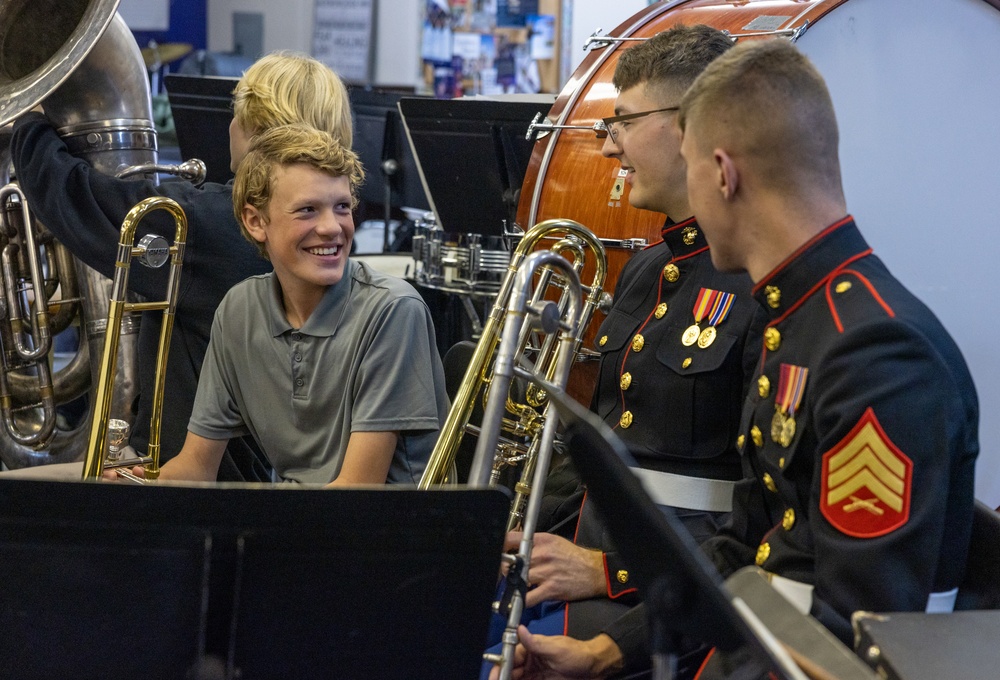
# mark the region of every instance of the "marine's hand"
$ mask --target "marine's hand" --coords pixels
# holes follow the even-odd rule
[[[571,601],[598,597],[606,594],[606,582],[602,552],[578,546],[556,534],[538,533],[534,537],[531,555],[528,582],[532,589],[527,592],[524,605],[529,608],[545,600]],[[506,538],[505,549],[516,551],[522,536],[521,532],[509,532]]]
[[[623,661],[620,650],[609,636],[602,634],[590,640],[583,641],[563,636],[532,635],[523,624],[518,630],[519,643],[516,648],[512,676],[515,680],[570,680],[604,678],[622,669]],[[500,668],[496,667],[491,671],[490,680],[498,680]]]

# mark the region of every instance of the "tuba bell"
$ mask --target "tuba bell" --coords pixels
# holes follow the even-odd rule
[[[4,193],[1,247],[13,245],[4,274],[5,313],[0,316],[0,337],[5,351],[0,390],[5,432],[0,433],[0,459],[10,468],[73,461],[85,450],[90,412],[76,429],[66,431],[52,425],[53,404],[65,403],[87,393],[89,385],[97,383],[106,331],[111,282],[76,259],[33,221],[20,193],[12,189]],[[98,171],[110,175],[131,174],[130,168],[158,168],[149,84],[141,54],[129,29],[116,11],[119,0],[0,0],[0,131],[7,131],[12,120],[40,104],[73,154],[88,161]],[[124,319],[117,382],[112,400],[114,416],[132,423],[131,406],[137,393],[137,317]],[[81,329],[80,348],[65,367],[49,371],[50,353],[40,351],[45,343],[75,320]],[[0,163],[4,186],[9,180],[9,131],[0,135]],[[19,340],[35,358],[12,355],[10,348]],[[45,304],[57,287],[60,300]]]

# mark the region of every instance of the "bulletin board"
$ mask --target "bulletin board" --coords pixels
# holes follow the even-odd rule
[[[329,66],[347,82],[367,84],[372,81],[374,58],[374,36],[373,29],[376,18],[376,0],[315,0],[315,7],[312,56]]]
[[[493,95],[517,93],[557,92],[559,88],[559,40],[560,2],[556,0],[425,0],[425,16],[421,48],[425,83],[439,99],[470,95]]]

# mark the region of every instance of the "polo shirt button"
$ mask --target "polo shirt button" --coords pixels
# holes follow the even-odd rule
[[[297,362],[301,362],[302,358],[301,354],[297,353],[294,356],[294,360]]]
[[[301,387],[304,383],[304,380],[300,378],[295,380],[296,386],[297,386]]]
[[[291,338],[295,341],[297,341],[301,340],[301,334],[297,332],[291,334]]]

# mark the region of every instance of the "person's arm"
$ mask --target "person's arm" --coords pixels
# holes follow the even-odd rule
[[[512,677],[523,680],[565,679],[570,678],[593,679],[605,678],[622,670],[622,660],[620,652],[612,639],[606,635],[600,634],[589,640],[578,640],[565,636],[532,635],[524,625],[518,627],[519,644],[516,649]],[[499,665],[491,671],[490,680],[499,678]]]
[[[384,484],[386,480],[399,435],[395,432],[352,432],[350,437],[342,466],[339,474],[327,487],[334,487],[361,484]]]

